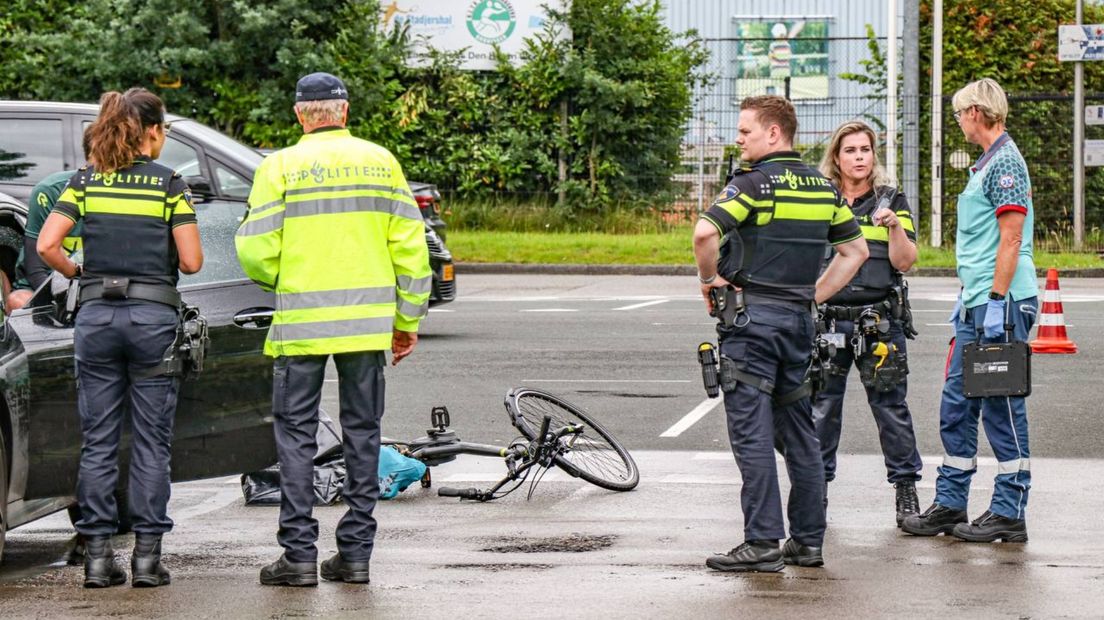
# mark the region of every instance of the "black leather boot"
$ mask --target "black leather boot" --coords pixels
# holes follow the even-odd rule
[[[971,524],[961,523],[957,524],[952,532],[955,537],[971,542],[993,542],[999,540],[1006,542],[1028,542],[1025,519],[1012,519],[986,511],[983,515],[976,519]]]
[[[338,552],[329,559],[321,563],[321,578],[331,581],[339,581],[349,583],[370,583],[369,561],[359,561],[353,562],[345,561]]]
[[[916,485],[914,480],[902,480],[894,484],[896,491],[896,523],[898,528],[901,528],[904,520],[908,517],[914,515],[918,515],[920,511]]]
[[[951,534],[957,524],[968,522],[966,510],[957,510],[934,503],[920,515],[910,515],[902,521],[901,529],[907,533],[920,536],[935,536],[941,533],[946,534]]]
[[[103,588],[122,584],[126,582],[127,576],[125,572],[117,563],[109,536],[90,536],[85,539],[85,554],[84,563],[85,571],[84,588]]]
[[[161,544],[162,536],[155,534],[135,534],[135,545],[131,560],[132,576],[132,587],[156,587],[170,584],[170,573],[161,565]]]
[[[260,583],[264,585],[274,585],[304,587],[312,587],[318,585],[318,569],[317,562],[291,562],[287,560],[286,556],[282,555],[279,559],[260,570]]]

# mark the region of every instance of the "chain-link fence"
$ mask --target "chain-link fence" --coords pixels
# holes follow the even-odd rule
[[[1037,249],[1071,250],[1073,241],[1073,96],[1066,94],[1010,94],[1007,130],[1026,160],[1032,183],[1033,203],[1035,214],[1035,240]],[[955,213],[956,197],[966,186],[969,168],[981,153],[979,147],[966,142],[953,117],[951,98],[946,96],[943,107],[943,179],[940,188],[933,188],[941,198],[943,209],[943,239],[953,243],[956,222]],[[1098,251],[1104,248],[1104,174],[1099,166],[1104,165],[1104,159],[1097,154],[1092,165],[1085,167],[1085,216],[1084,249]],[[1086,140],[1104,139],[1104,125],[1087,125]],[[1086,105],[1104,105],[1104,94],[1095,94],[1085,97]],[[930,211],[925,204],[926,217],[925,228],[930,220]],[[930,182],[922,185],[921,192],[926,195]],[[922,171],[922,179],[930,179],[929,171]]]
[[[817,165],[835,127],[854,118],[865,120],[881,133],[884,129],[885,99],[877,94],[874,85],[848,75],[866,76],[862,62],[868,58],[870,39],[864,37],[806,38],[794,39],[786,49],[778,49],[779,41],[773,38],[709,39],[704,42],[711,54],[712,80],[695,93],[695,109],[686,130],[681,168],[675,178],[684,188],[684,195],[673,207],[690,217],[708,206],[723,184],[730,157],[738,153],[735,146],[740,102],[747,96],[773,94],[788,96],[794,103],[800,123],[794,144],[809,164]]]
[[[880,158],[885,163],[885,98],[873,85],[882,77],[871,73],[862,61],[870,59],[869,38],[827,38],[810,41],[801,51],[811,66],[803,76],[801,63],[790,62],[789,71],[771,77],[770,68],[756,72],[746,39],[707,39],[717,77],[696,94],[694,111],[686,130],[682,151],[682,164],[674,178],[684,191],[672,207],[672,217],[692,220],[721,190],[730,160],[738,152],[735,143],[741,98],[757,94],[787,94],[795,104],[800,127],[794,144],[809,164],[817,166],[835,127],[853,119],[865,120],[880,133]],[[1035,212],[1035,238],[1037,249],[1070,250],[1073,242],[1073,192],[1072,96],[1066,93],[1009,95],[1010,111],[1007,128],[1027,162],[1032,181]],[[931,170],[931,97],[918,98],[919,119],[899,119],[897,179],[905,179],[905,167],[915,167],[919,181],[918,201],[912,207],[918,217],[922,237],[928,238],[931,227],[931,196],[938,196],[942,207],[942,240],[954,244],[956,198],[966,185],[969,168],[981,153],[979,146],[967,143],[953,116],[951,97],[946,95],[943,102],[942,177],[933,188]],[[1104,153],[1097,153],[1092,140],[1104,140],[1104,117],[1086,127],[1090,165],[1085,168],[1085,249],[1099,251],[1104,249]],[[908,158],[901,147],[904,130],[919,131],[919,158]],[[1104,105],[1104,94],[1086,95],[1085,105]],[[897,109],[902,112],[909,107],[902,96]],[[814,81],[806,75],[826,71]],[[846,74],[865,75],[867,80],[850,77]],[[817,59],[816,53],[832,52]]]

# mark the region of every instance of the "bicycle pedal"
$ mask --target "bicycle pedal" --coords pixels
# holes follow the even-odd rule
[[[445,431],[450,425],[450,417],[447,407],[443,406],[434,406],[431,411],[431,426],[435,427],[438,431]]]

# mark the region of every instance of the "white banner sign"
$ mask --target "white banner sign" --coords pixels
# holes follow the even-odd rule
[[[1059,61],[1093,61],[1104,60],[1104,24],[1094,24],[1090,25],[1059,25]]]
[[[462,51],[461,68],[471,70],[492,70],[496,68],[493,52],[495,44],[508,56],[513,64],[521,63],[520,53],[524,48],[524,39],[542,31],[548,18],[542,5],[557,5],[559,0],[393,0],[382,2],[382,17],[385,29],[407,24],[414,41],[414,64],[424,64],[426,47],[444,51]]]

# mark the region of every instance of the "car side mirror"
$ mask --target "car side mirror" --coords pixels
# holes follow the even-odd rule
[[[196,175],[184,177],[184,181],[191,191],[193,198],[196,202],[203,202],[215,197],[215,193],[212,188],[210,180],[205,177]]]

